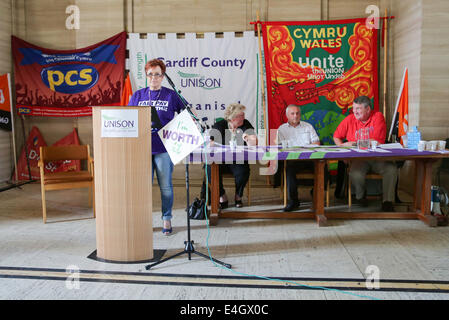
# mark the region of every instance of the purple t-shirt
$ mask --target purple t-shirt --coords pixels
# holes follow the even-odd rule
[[[132,96],[127,106],[150,106],[155,108],[159,117],[161,123],[161,127],[156,127],[154,123],[152,123],[152,154],[157,154],[167,152],[157,132],[175,117],[175,113],[179,113],[184,109],[184,105],[178,95],[172,90],[162,86],[160,90],[155,90],[153,91],[146,87],[135,92]]]

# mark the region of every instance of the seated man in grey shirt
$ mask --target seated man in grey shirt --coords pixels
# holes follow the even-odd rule
[[[283,147],[288,146],[304,146],[312,144],[320,145],[320,139],[312,125],[304,121],[300,121],[301,115],[301,110],[299,106],[291,104],[286,109],[286,114],[288,122],[283,124],[278,128],[277,139],[277,143],[282,145]],[[298,208],[300,203],[298,196],[296,174],[299,171],[307,169],[313,169],[313,162],[309,161],[286,161],[286,179],[288,194],[288,204],[283,210],[286,212],[290,212]]]

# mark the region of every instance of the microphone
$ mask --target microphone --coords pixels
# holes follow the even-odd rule
[[[173,89],[178,95],[185,107],[190,110],[188,105],[184,98],[180,95],[181,91],[176,89],[175,85],[171,78],[169,77],[167,73],[165,73],[165,76],[170,85]]]
[[[174,83],[167,73],[165,73],[165,76],[170,85],[181,100],[185,107],[189,113],[193,118],[199,125],[203,131],[205,130],[206,126],[192,111],[191,108],[186,101],[182,96],[180,91],[177,90]]]

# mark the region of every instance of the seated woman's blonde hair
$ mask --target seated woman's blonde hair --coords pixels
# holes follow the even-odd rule
[[[238,103],[233,103],[229,105],[228,105],[225,111],[224,116],[225,120],[229,121],[230,120],[234,118],[237,115],[244,111],[247,108],[243,105]]]

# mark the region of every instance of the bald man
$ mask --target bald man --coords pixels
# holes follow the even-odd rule
[[[320,145],[320,140],[313,126],[305,121],[301,121],[301,111],[300,106],[292,104],[286,108],[287,123],[282,124],[278,129],[278,133],[277,138],[278,144],[282,144],[283,142],[287,142],[291,145],[298,146],[303,146],[312,144],[316,145]],[[282,210],[285,212],[293,211],[299,207],[300,202],[298,196],[296,175],[298,171],[313,170],[314,166],[312,161],[286,161],[286,179],[288,194],[288,205]]]

